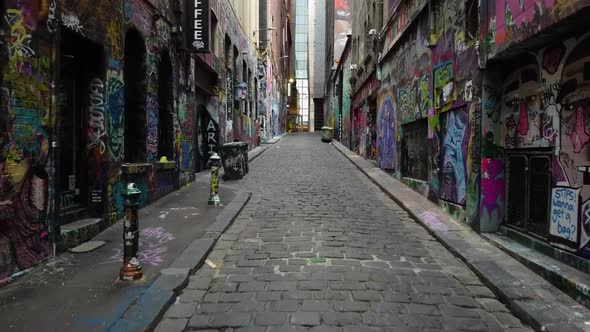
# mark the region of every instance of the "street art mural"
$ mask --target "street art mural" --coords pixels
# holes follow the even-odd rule
[[[136,182],[142,191],[141,205],[145,205],[175,189],[178,183],[182,185],[194,179],[196,123],[196,101],[194,95],[194,83],[186,81],[194,79],[195,61],[183,61],[184,55],[178,54],[170,23],[175,20],[170,1],[159,1],[156,11],[150,2],[139,0],[102,1],[78,0],[42,1],[45,11],[39,12],[40,2],[31,0],[4,0],[1,7],[0,28],[4,33],[0,41],[0,285],[8,281],[13,274],[27,269],[50,255],[53,241],[59,241],[61,203],[67,204],[68,194],[55,186],[61,180],[53,178],[60,172],[51,152],[51,141],[59,141],[58,132],[63,110],[60,104],[62,97],[56,87],[54,74],[64,62],[53,62],[52,58],[66,54],[56,36],[70,34],[96,47],[96,58],[82,65],[88,77],[82,88],[84,101],[80,108],[84,157],[87,164],[89,214],[104,219],[106,224],[116,223],[123,215],[122,190],[128,182]],[[125,80],[123,68],[125,53],[125,32],[130,29],[137,30],[147,51],[145,62],[145,102],[140,108],[145,112],[147,157],[142,161],[149,165],[125,164]],[[172,62],[172,97],[174,108],[171,133],[173,140],[173,167],[164,171],[157,168],[159,115],[157,70],[164,52],[168,52]],[[212,1],[211,5],[219,20],[218,38],[228,34],[236,48],[256,53],[226,1]],[[225,85],[222,79],[212,97],[201,102],[218,126],[219,144],[223,143],[227,130],[231,138],[231,119],[227,122]],[[242,122],[242,133],[252,145],[258,131],[257,121],[249,119]],[[256,68],[256,58],[250,55],[244,59],[250,69]],[[276,123],[282,120],[277,112]]]
[[[464,206],[467,192],[467,152],[469,137],[470,125],[469,123],[467,109],[463,108],[445,113],[442,137],[443,152],[441,181],[440,184],[440,198]]]
[[[50,244],[51,225],[48,216],[52,208],[53,192],[49,185],[53,175],[53,165],[49,152],[51,129],[55,127],[54,116],[50,111],[51,97],[50,46],[36,37],[45,27],[39,25],[32,4],[28,1],[7,1],[5,7],[6,11],[0,19],[0,25],[7,33],[7,38],[0,40],[0,98],[0,285],[6,283],[12,274],[26,269],[45,258],[51,253]]]
[[[347,31],[351,28],[352,20],[352,14],[349,2],[351,0],[334,0],[334,63],[339,63],[341,55],[344,50],[347,38]]]
[[[379,95],[378,100],[377,129],[377,163],[381,169],[396,169],[396,157],[397,153],[396,146],[396,133],[395,108],[393,90],[391,89],[382,88]]]
[[[346,55],[342,55],[343,67],[343,76],[342,99],[341,111],[342,125],[342,131],[341,142],[346,146],[350,148],[352,127],[351,110],[352,87],[350,81],[351,74],[350,65],[350,56]]]
[[[478,64],[478,55],[475,48],[475,33],[467,31],[465,3],[454,1],[442,1],[435,25],[431,27],[427,15],[419,15],[427,4],[426,0],[410,3],[399,3],[392,7],[392,20],[385,30],[385,41],[382,52],[383,58],[378,69],[382,86],[379,95],[377,112],[377,161],[380,168],[396,169],[395,176],[401,177],[400,167],[403,157],[398,151],[408,151],[401,145],[410,143],[403,129],[426,117],[428,127],[425,131],[427,146],[428,163],[426,195],[429,199],[442,205],[445,209],[460,210],[455,215],[477,229],[479,225],[481,176],[479,154],[481,134],[479,130],[471,127],[481,125],[480,89],[481,81]]]
[[[516,43],[524,40],[529,37],[554,24],[565,19],[585,7],[590,6],[590,1],[586,0],[579,1],[571,0],[547,0],[543,1],[539,0],[526,0],[522,1],[514,0],[489,0],[481,4],[483,13],[481,31],[486,46],[487,54],[490,57],[501,52]]]
[[[590,159],[590,117],[590,32],[581,30],[578,34],[512,60],[512,65],[504,69],[503,76],[484,84],[483,114],[484,130],[487,134],[483,148],[483,156],[491,150],[550,151],[552,159],[551,173],[552,177],[549,201],[550,211],[548,218],[549,242],[556,246],[573,252],[586,258],[590,257],[590,236],[586,211],[590,201],[590,188],[588,178]],[[482,217],[500,208],[506,198],[499,194],[495,200],[487,198],[488,192],[484,192],[484,177],[486,170],[482,165]],[[506,25],[501,41],[505,41],[521,27],[538,18],[526,16],[524,11],[518,15],[519,25]],[[505,175],[498,175],[497,187],[505,182]],[[511,5],[507,5],[506,16],[514,11]],[[493,217],[495,223],[503,222],[500,217]],[[536,26],[542,27],[546,24],[536,20]]]

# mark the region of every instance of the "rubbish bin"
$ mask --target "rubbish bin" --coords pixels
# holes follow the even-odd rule
[[[331,127],[324,126],[321,128],[322,132],[322,139],[321,137],[322,142],[326,142],[327,143],[331,142],[333,135],[333,128]]]
[[[247,144],[244,142],[234,142],[223,144],[220,149],[224,171],[223,180],[232,180],[241,179],[246,174],[247,148]],[[246,153],[246,157],[244,157],[244,150]]]
[[[249,147],[247,143],[243,143],[242,147],[242,151],[244,163],[243,165],[244,167],[244,175],[248,174],[249,172],[249,164],[248,155]]]

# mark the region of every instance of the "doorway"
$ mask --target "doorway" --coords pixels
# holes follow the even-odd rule
[[[508,226],[515,228],[542,239],[547,240],[549,232],[549,205],[551,189],[551,154],[538,152],[532,153],[514,152],[512,153],[507,153],[507,191],[506,222]]]
[[[140,33],[134,29],[129,29],[125,34],[124,70],[125,104],[124,161],[127,163],[145,163],[147,158],[146,129],[146,50],[144,41]]]
[[[98,139],[89,144],[91,138],[85,136],[90,108],[98,115],[101,106],[104,114],[104,103],[99,95],[103,89],[102,72],[104,56],[103,49],[100,45],[93,43],[79,35],[64,29],[62,33],[61,46],[61,56],[59,96],[60,110],[58,125],[59,140],[58,165],[59,210],[61,215],[75,215],[74,218],[64,218],[64,223],[70,222],[83,215],[88,205],[88,148],[100,142],[100,132],[105,132],[102,128],[93,128],[92,132],[97,134]],[[97,119],[92,123],[98,125],[104,124],[104,120]]]
[[[172,70],[172,66],[170,58],[167,52],[163,52],[160,64],[158,68],[158,100],[159,106],[158,114],[159,118],[158,133],[158,153],[159,157],[165,157],[169,160],[174,160],[174,139],[173,110],[173,93]]]

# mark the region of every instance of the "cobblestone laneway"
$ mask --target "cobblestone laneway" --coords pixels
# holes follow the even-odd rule
[[[213,264],[205,265],[194,275],[178,300],[166,313],[157,331],[194,330],[262,331],[428,331],[450,330],[489,331],[525,331],[522,325],[474,274],[374,185],[331,145],[321,143],[318,135],[291,135],[270,148],[252,164],[250,174],[240,183],[253,193],[251,200],[236,221],[220,239],[208,258]]]

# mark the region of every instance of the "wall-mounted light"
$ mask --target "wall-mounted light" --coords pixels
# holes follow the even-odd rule
[[[261,31],[265,31],[276,30],[276,28],[274,27],[266,27],[268,28],[263,28],[254,30],[253,32],[253,36],[255,36],[256,32]]]

